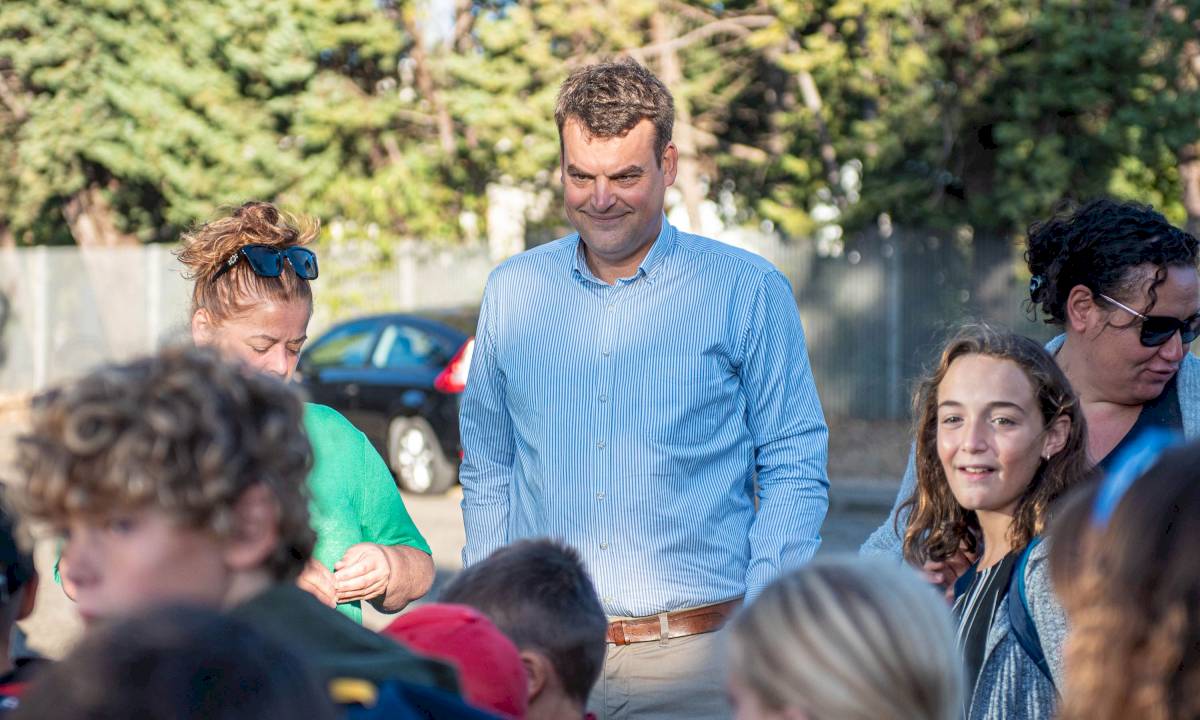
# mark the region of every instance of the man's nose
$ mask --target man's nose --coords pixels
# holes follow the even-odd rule
[[[601,212],[608,210],[615,203],[615,196],[612,192],[612,188],[607,178],[599,177],[593,181],[591,201],[594,209]]]

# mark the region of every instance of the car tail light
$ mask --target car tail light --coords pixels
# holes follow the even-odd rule
[[[460,348],[458,352],[445,368],[441,371],[434,381],[435,388],[441,392],[453,394],[462,392],[466,386],[473,349],[474,341],[473,336]]]

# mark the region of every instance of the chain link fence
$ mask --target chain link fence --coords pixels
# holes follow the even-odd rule
[[[1000,272],[998,312],[983,313],[972,294],[966,254],[938,237],[899,231],[886,238],[876,233],[854,238],[839,257],[820,257],[810,241],[785,242],[772,235],[737,231],[723,239],[760,254],[775,263],[791,280],[806,330],[809,353],[827,415],[869,419],[900,419],[907,416],[911,385],[954,326],[966,319],[987,319],[1044,340],[1051,330],[1030,321],[1022,307],[1023,291],[1010,273]],[[80,373],[100,362],[124,359],[151,352],[163,342],[186,337],[190,288],[168,246],[94,250],[71,247],[40,247],[0,250],[0,290],[9,318],[3,337],[7,360],[0,369],[0,396],[23,395]],[[439,250],[415,245],[395,249],[384,256],[362,247],[321,249],[321,275],[315,288],[317,303],[309,337],[314,337],[334,322],[365,313],[477,305],[492,264],[485,246]]]

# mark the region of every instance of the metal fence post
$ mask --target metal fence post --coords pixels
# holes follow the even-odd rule
[[[32,317],[33,321],[32,337],[34,388],[40,390],[48,383],[50,347],[51,342],[49,325],[50,309],[50,285],[48,248],[44,246],[37,246],[32,253],[33,264],[31,290],[30,295],[33,299]]]
[[[884,239],[884,247],[890,250],[885,267],[887,276],[886,287],[888,416],[892,418],[904,418],[904,399],[902,357],[903,266],[901,259],[903,240],[894,235]]]

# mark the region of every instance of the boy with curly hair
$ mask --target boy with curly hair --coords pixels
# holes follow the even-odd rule
[[[303,406],[296,393],[278,380],[224,364],[208,352],[173,347],[154,357],[106,366],[34,400],[31,430],[19,439],[18,466],[25,479],[19,503],[30,519],[49,523],[63,532],[63,580],[72,586],[80,614],[88,624],[130,615],[155,606],[183,603],[223,608],[287,643],[326,680],[348,678],[376,683],[398,680],[454,690],[456,684],[451,668],[419,657],[337,613],[297,587],[294,581],[311,556],[316,537],[309,523],[309,498],[305,481],[312,463],[311,448],[302,428]]]

